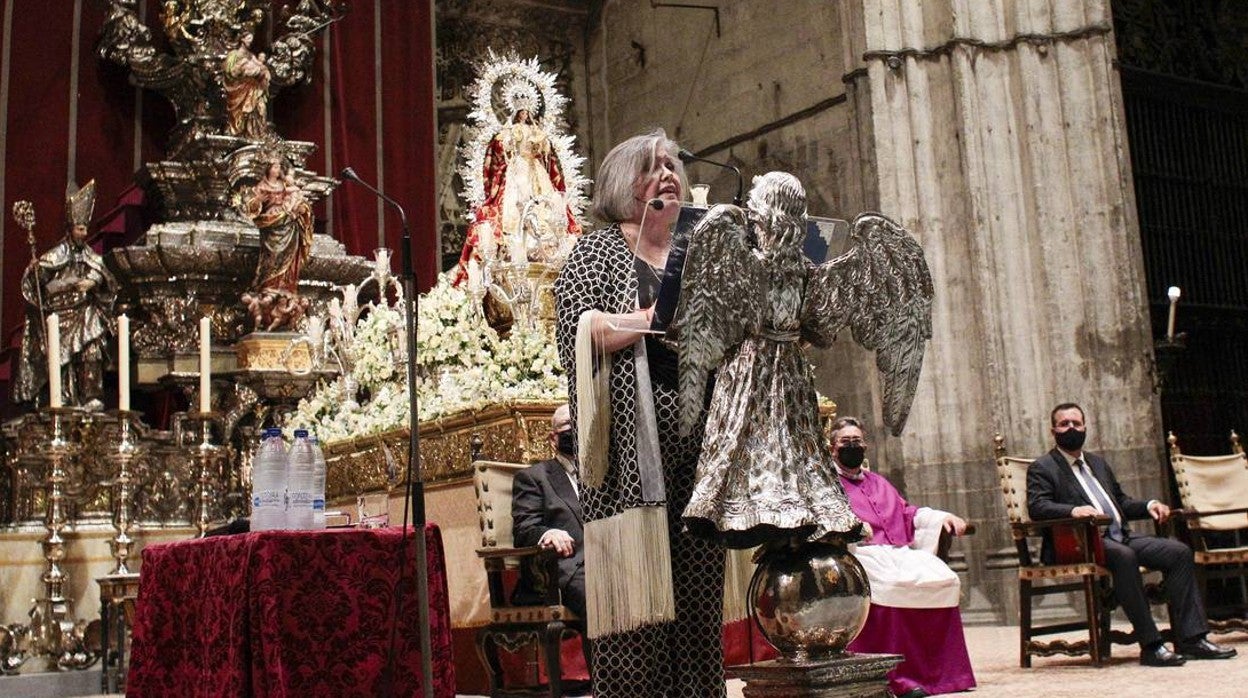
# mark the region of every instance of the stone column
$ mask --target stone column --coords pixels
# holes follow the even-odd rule
[[[884,471],[903,482],[910,500],[966,514],[979,524],[979,535],[958,545],[968,556],[972,607],[1013,622],[1013,605],[984,599],[1013,598],[1012,549],[992,458],[992,433],[1001,431],[1012,454],[1038,455],[1052,446],[1047,432],[1050,407],[1065,400],[1080,402],[1089,415],[1089,449],[1106,455],[1129,494],[1148,497],[1162,493],[1160,410],[1153,388],[1152,344],[1124,118],[1108,0],[854,0],[840,4],[853,154],[860,181],[846,196],[858,209],[877,209],[896,218],[916,235],[927,252],[936,291],[932,339],[909,425],[900,440],[876,438]],[[848,411],[878,415],[879,394],[870,357],[861,352],[824,357],[825,388]]]

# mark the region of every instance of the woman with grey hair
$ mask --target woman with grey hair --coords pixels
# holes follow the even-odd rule
[[[689,501],[702,440],[701,426],[682,438],[678,425],[677,356],[647,332],[686,184],[677,146],[661,129],[625,140],[608,153],[597,174],[593,212],[606,226],[580,238],[555,283],[558,347],[566,371],[578,434],[585,527],[585,558],[588,632],[593,643],[593,693],[600,698],[651,696],[724,696],[721,637],[724,553],[715,543],[696,539],[683,531],[679,515]]]

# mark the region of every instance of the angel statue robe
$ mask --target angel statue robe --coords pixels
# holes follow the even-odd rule
[[[795,246],[771,255],[765,286],[756,290],[763,301],[760,328],[746,337],[717,372],[693,496],[683,513],[685,524],[693,535],[716,540],[730,548],[750,548],[784,535],[817,539],[832,533],[846,534],[858,530],[860,523],[848,505],[820,427],[813,371],[800,345],[803,292],[809,271]],[[740,216],[739,210],[721,215]]]
[[[690,532],[737,549],[785,539],[839,537],[852,543],[860,536],[861,523],[849,506],[820,425],[813,371],[798,340],[826,347],[845,326],[865,348],[875,349],[885,385],[885,420],[896,434],[905,423],[920,368],[925,338],[930,337],[931,281],[920,247],[901,227],[876,214],[859,216],[850,235],[854,243],[841,257],[817,266],[800,253],[807,225],[805,191],[791,174],[774,172],[755,178],[747,210],[728,206],[715,206],[690,234],[679,302],[669,333],[678,342],[682,428],[691,426],[699,409],[709,373],[718,369],[705,427],[704,446],[698,463],[695,489],[683,517]]]

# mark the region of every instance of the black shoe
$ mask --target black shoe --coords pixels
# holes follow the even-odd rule
[[[921,687],[916,686],[910,690],[897,696],[897,698],[926,698],[930,695]]]
[[[1199,660],[1212,659],[1227,659],[1237,656],[1237,650],[1233,648],[1220,646],[1203,638],[1194,642],[1176,644],[1176,650],[1186,658]]]
[[[1182,666],[1186,661],[1183,655],[1177,654],[1168,649],[1163,643],[1155,648],[1150,650],[1141,650],[1140,659],[1140,664],[1145,666],[1166,667]]]

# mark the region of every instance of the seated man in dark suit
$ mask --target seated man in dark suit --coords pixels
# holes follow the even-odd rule
[[[1235,656],[1237,650],[1216,645],[1206,639],[1208,628],[1203,604],[1196,582],[1192,549],[1178,541],[1130,532],[1126,521],[1150,517],[1163,523],[1171,513],[1169,507],[1158,500],[1142,501],[1125,495],[1107,462],[1101,456],[1083,451],[1086,429],[1084,410],[1075,403],[1062,403],[1051,411],[1051,430],[1057,446],[1029,466],[1027,482],[1029,516],[1034,520],[1106,516],[1112,520],[1103,536],[1106,565],[1111,574],[1114,595],[1132,623],[1141,649],[1140,664],[1151,666],[1180,666],[1188,659],[1223,659]],[[1164,572],[1176,651],[1167,649],[1152,617],[1139,570],[1141,565]],[[1051,538],[1045,538],[1041,559],[1051,563],[1054,555]]]
[[[554,413],[549,437],[555,450],[555,458],[537,463],[515,475],[512,487],[513,540],[517,547],[539,546],[555,550],[560,557],[558,582],[564,605],[584,620],[586,611],[584,570],[583,521],[575,463],[576,445],[568,405],[562,405]],[[531,593],[531,585],[523,579],[517,594]]]

